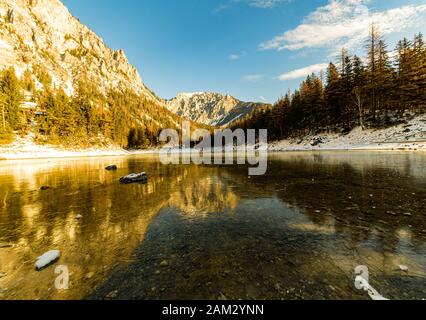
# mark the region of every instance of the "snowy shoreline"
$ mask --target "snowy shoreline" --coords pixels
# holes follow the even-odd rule
[[[39,159],[62,158],[96,157],[117,156],[124,156],[129,154],[129,152],[123,149],[111,146],[112,147],[98,148],[77,149],[55,147],[50,145],[40,145],[35,143],[33,134],[30,134],[24,137],[17,137],[12,144],[0,147],[0,160],[22,160]]]
[[[327,133],[268,143],[268,152],[275,152],[304,151],[349,151],[353,150],[386,151],[426,151],[426,115],[414,119],[406,124],[378,130],[364,130],[357,128],[348,134],[327,134]],[[15,142],[7,146],[0,147],[0,160],[18,160],[41,159],[66,158],[102,157],[125,156],[143,154],[154,154],[159,153],[160,149],[151,149],[130,151],[115,147],[79,149],[68,149],[44,145],[39,145],[35,143],[33,137],[30,135],[26,137],[18,137]],[[183,153],[189,153],[191,150],[184,150]]]
[[[156,150],[126,151],[128,150],[117,148],[99,148],[77,149],[74,150],[57,148],[49,146],[41,147],[40,148],[30,149],[12,150],[0,147],[0,161],[15,160],[47,159],[77,158],[107,157],[119,157],[142,154],[151,154],[159,152]]]
[[[345,151],[356,150],[385,151],[426,151],[426,115],[422,115],[404,124],[384,129],[370,129],[364,130],[357,128],[347,134],[327,133],[307,136],[303,138],[297,138],[268,143],[268,151],[274,152],[291,151]]]

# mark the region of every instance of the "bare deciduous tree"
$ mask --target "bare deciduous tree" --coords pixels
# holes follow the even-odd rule
[[[354,88],[352,93],[353,93],[352,97],[356,107],[357,107],[359,116],[359,123],[363,131],[364,129],[365,131],[364,116],[364,96],[362,88],[361,88],[358,86]]]

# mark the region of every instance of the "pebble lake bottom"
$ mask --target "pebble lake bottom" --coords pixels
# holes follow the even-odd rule
[[[91,299],[192,300],[270,299],[274,300],[331,299],[369,300],[368,294],[355,286],[355,267],[368,266],[370,284],[387,299],[426,299],[425,273],[426,267],[426,185],[426,154],[411,152],[340,151],[336,152],[298,152],[269,154],[266,175],[247,177],[247,166],[161,165],[156,155],[140,155],[127,157],[20,161],[2,161],[0,165],[0,300],[34,299],[49,300]],[[60,260],[39,272],[34,269],[36,258],[51,250],[61,250]],[[69,290],[56,290],[54,286],[57,266],[67,266],[70,272]],[[120,185],[119,178],[134,172],[147,172],[149,179],[145,184]],[[104,167],[117,164],[117,171],[107,171]],[[50,186],[47,190],[41,191],[40,186]]]

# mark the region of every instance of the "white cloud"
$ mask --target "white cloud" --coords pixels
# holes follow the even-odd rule
[[[259,45],[259,49],[264,50],[297,50],[313,48],[327,48],[334,50],[345,46],[347,49],[356,48],[368,37],[369,27],[373,22],[378,26],[381,32],[385,35],[402,31],[415,26],[425,24],[426,12],[426,4],[418,5],[407,5],[379,12],[375,12],[366,7],[370,0],[329,0],[328,4],[318,8],[313,12],[296,28]]]
[[[283,74],[277,77],[279,80],[283,81],[302,78],[307,76],[313,73],[319,72],[326,69],[329,65],[326,63],[319,63],[321,64],[316,64],[312,65],[302,68],[291,71]]]
[[[231,8],[232,6],[229,4],[221,4],[212,11],[214,14],[221,13],[219,12],[225,11]]]
[[[248,2],[250,6],[261,8],[272,8],[285,1],[287,0],[249,0],[246,2]]]
[[[252,75],[247,75],[243,77],[243,80],[250,82],[257,82],[263,78],[264,76],[260,74],[250,74]]]
[[[248,5],[252,7],[264,9],[270,9],[275,7],[282,3],[286,2],[287,3],[294,1],[292,0],[227,0],[229,1],[221,4],[213,10],[213,13],[219,13],[233,8],[234,5],[242,3]]]
[[[247,52],[245,51],[243,51],[239,53],[234,53],[229,55],[228,58],[230,60],[238,60],[246,56],[247,56]]]
[[[238,54],[232,54],[228,56],[228,59],[231,60],[238,60],[242,57]]]

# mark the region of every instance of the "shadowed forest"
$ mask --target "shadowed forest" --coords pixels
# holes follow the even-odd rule
[[[406,39],[401,40],[394,51],[390,51],[377,27],[373,25],[370,32],[370,36],[365,46],[367,50],[367,57],[365,61],[356,55],[352,55],[343,48],[338,63],[330,63],[325,74],[318,75],[314,74],[310,75],[302,83],[299,90],[292,93],[288,93],[271,108],[264,110],[257,110],[248,117],[233,124],[231,128],[256,129],[268,128],[269,132],[269,138],[275,140],[321,132],[337,132],[348,133],[354,128],[360,126],[364,128],[377,128],[386,127],[404,122],[419,113],[424,113],[426,109],[426,49],[422,33],[417,34],[412,40]]]

